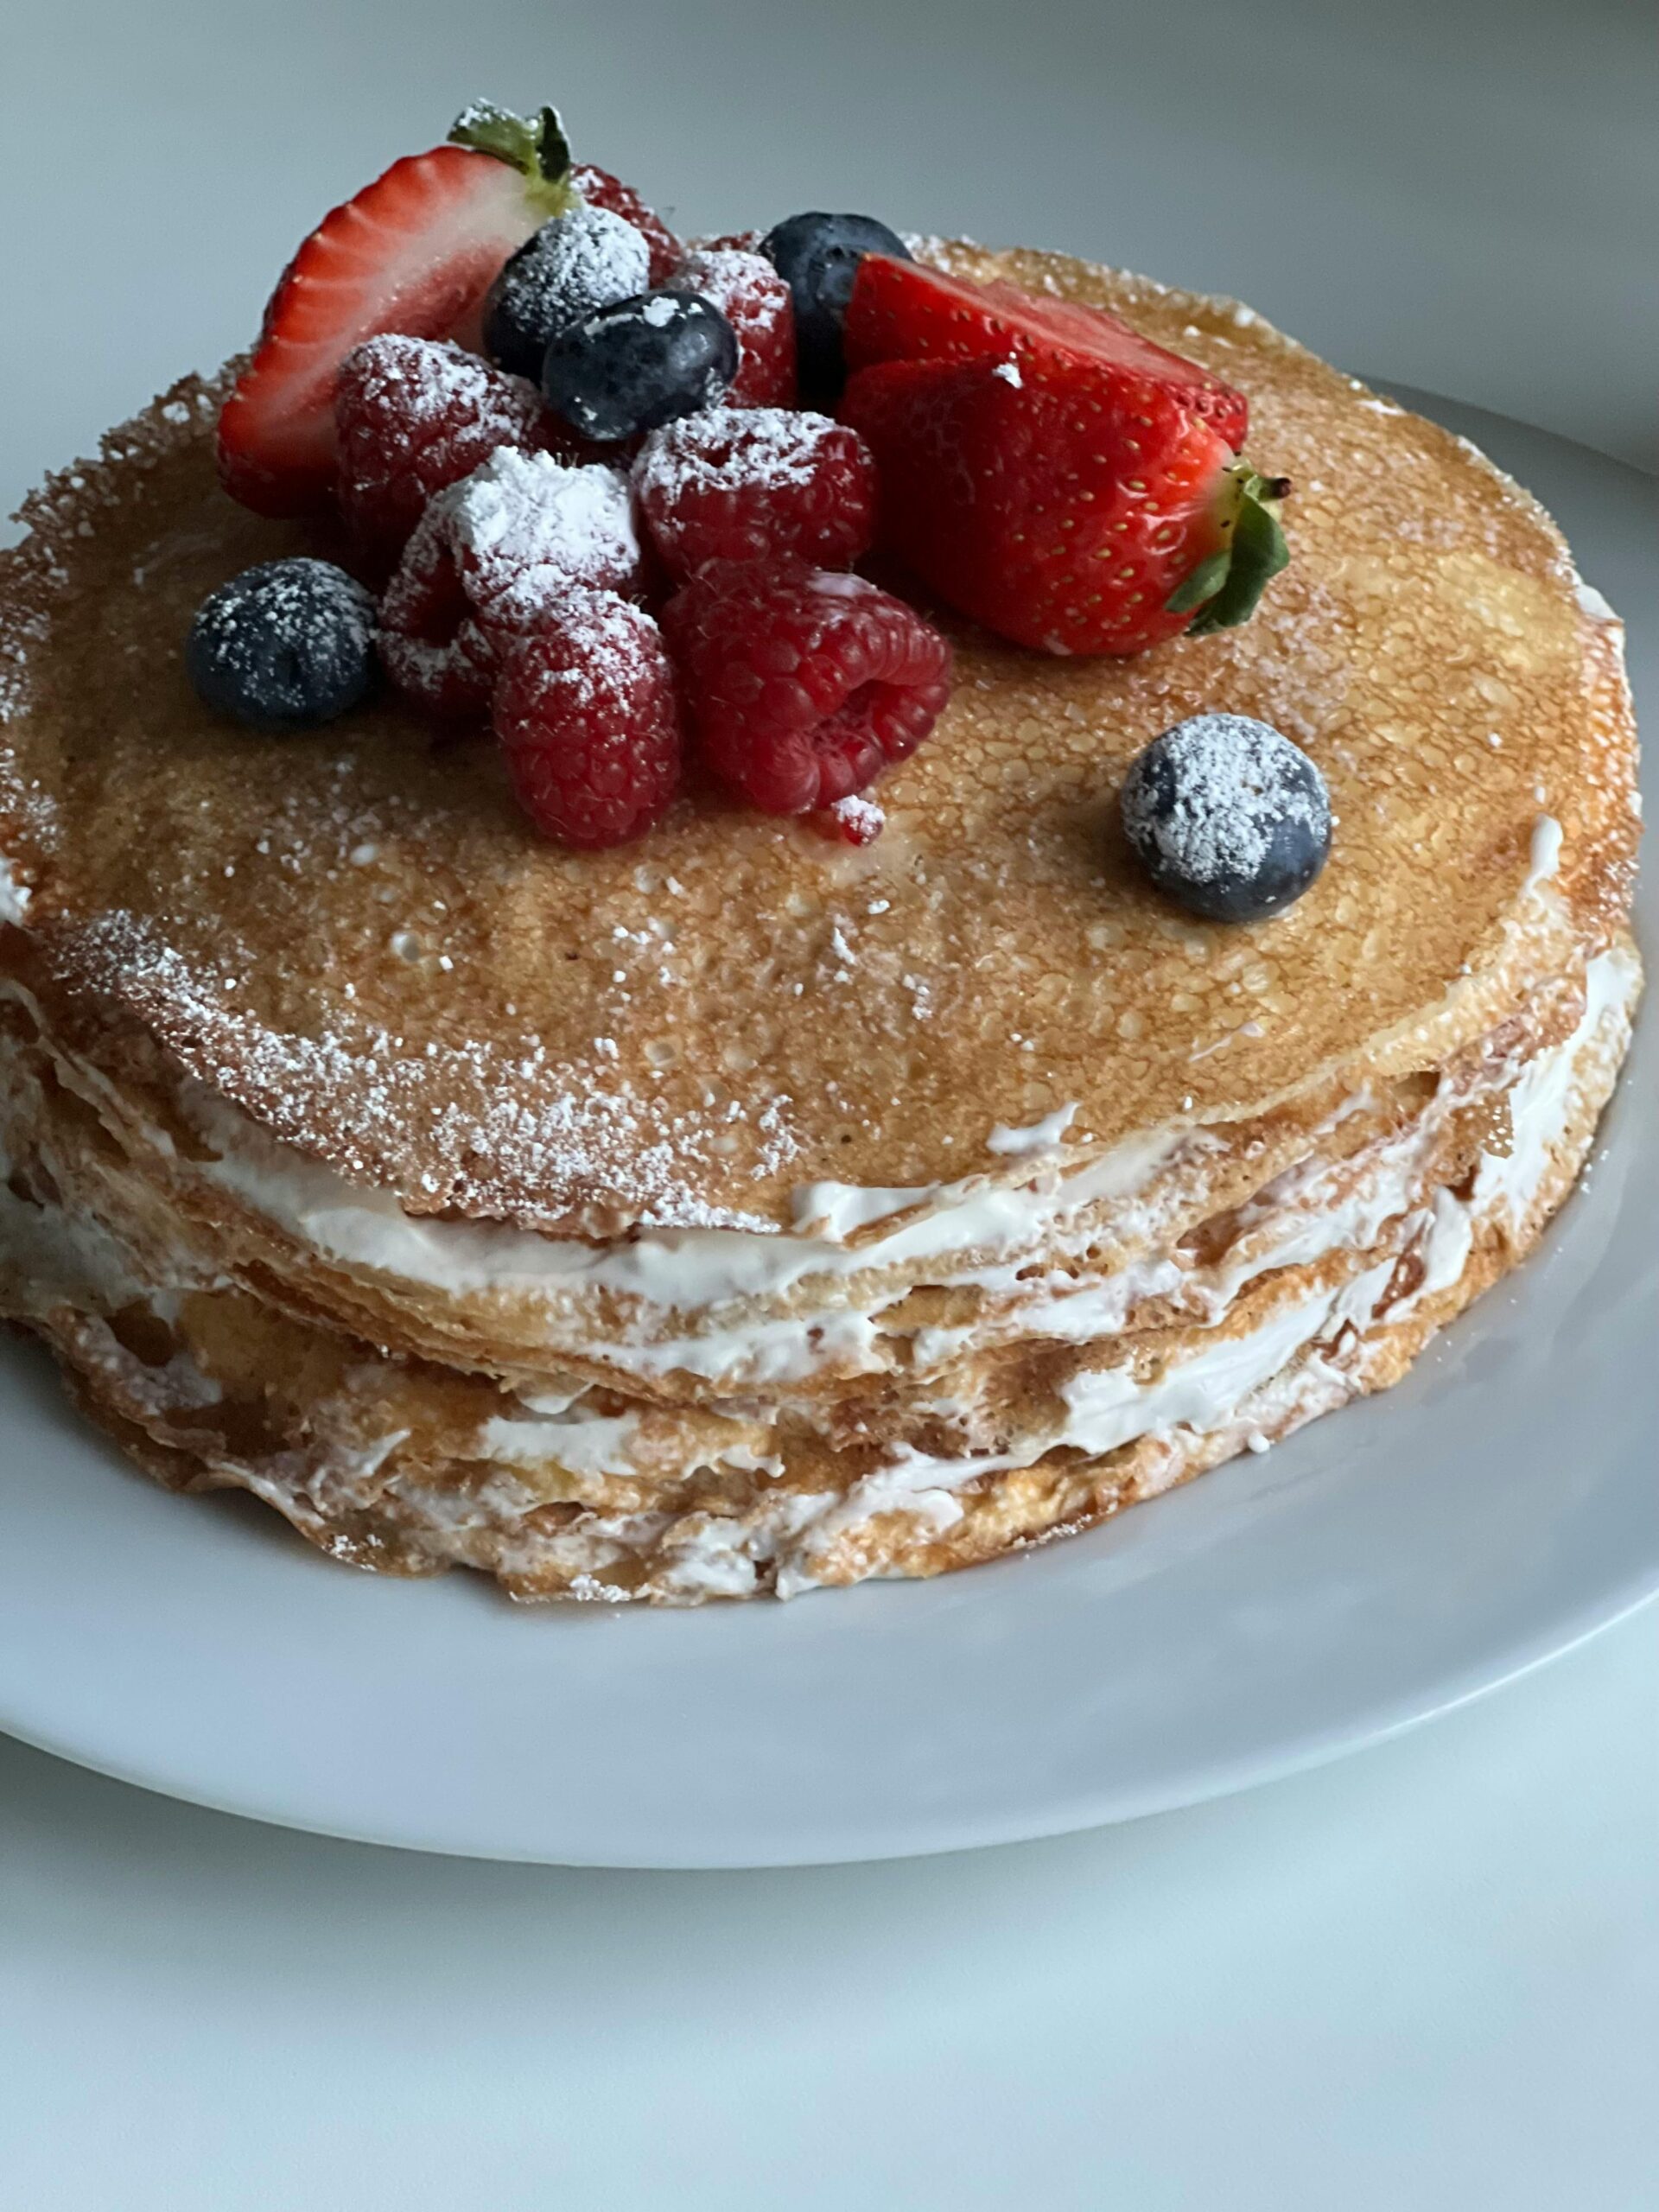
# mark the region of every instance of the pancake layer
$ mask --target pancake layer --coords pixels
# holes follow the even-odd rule
[[[938,246],[946,264],[1103,302],[1249,392],[1257,464],[1291,474],[1294,562],[1249,626],[1120,663],[1047,661],[956,625],[960,689],[931,744],[882,784],[887,832],[857,852],[695,795],[641,848],[581,855],[538,844],[514,813],[487,747],[441,747],[390,701],[305,741],[256,741],[211,721],[184,684],[178,649],[196,601],[235,569],[293,547],[212,486],[214,388],[187,385],[33,505],[34,533],[0,575],[0,1312],[46,1336],[92,1414],[175,1488],[242,1484],[340,1558],[412,1573],[461,1562],[495,1573],[515,1594],[686,1601],[952,1568],[1097,1519],[1399,1376],[1433,1331],[1523,1255],[1573,1184],[1624,1050],[1640,971],[1625,930],[1637,832],[1634,740],[1616,620],[1582,584],[1548,518],[1471,449],[1326,368],[1249,313],[1054,257]],[[1114,823],[1123,766],[1161,728],[1207,708],[1259,715],[1319,761],[1339,818],[1326,874],[1285,916],[1246,930],[1193,922],[1150,893]]]

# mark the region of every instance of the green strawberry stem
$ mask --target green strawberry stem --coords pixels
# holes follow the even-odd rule
[[[1194,636],[1242,624],[1252,614],[1268,582],[1288,563],[1289,549],[1278,518],[1278,505],[1291,489],[1288,479],[1263,477],[1243,461],[1225,470],[1218,522],[1225,540],[1221,547],[1199,564],[1165,603],[1169,612],[1197,611],[1185,634]]]
[[[519,170],[525,178],[531,200],[549,219],[567,213],[582,197],[569,181],[571,150],[556,109],[544,105],[532,118],[524,118],[489,101],[476,101],[463,111],[447,136],[449,143],[494,157]]]

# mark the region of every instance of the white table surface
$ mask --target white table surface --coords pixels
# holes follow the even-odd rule
[[[1088,1837],[908,1865],[737,1876],[618,1875],[445,1862],[290,1835],[166,1802],[0,1741],[0,2201],[21,2212],[367,2212],[515,2207],[1086,2207],[1649,2212],[1659,2198],[1659,1616],[1650,1608],[1548,1669],[1384,1749],[1243,1798]],[[16,495],[186,366],[211,363],[244,337],[275,269],[315,213],[395,154],[436,137],[465,97],[559,98],[588,150],[705,228],[817,204],[864,206],[904,225],[1055,244],[1245,297],[1339,359],[1515,414],[1630,460],[1650,455],[1655,48],[1649,11],[1614,0],[1523,7],[1496,0],[1145,4],[849,0],[826,4],[291,0],[285,6],[62,0],[0,21],[1,492]]]

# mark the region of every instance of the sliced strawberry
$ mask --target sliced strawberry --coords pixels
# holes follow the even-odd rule
[[[1098,354],[1036,346],[1016,359],[890,360],[861,369],[850,378],[839,412],[874,451],[880,478],[880,539],[943,598],[1008,639],[1059,654],[1132,654],[1185,631],[1224,626],[1246,619],[1267,580],[1288,557],[1273,507],[1287,486],[1268,483],[1235,456],[1212,421],[1192,410],[1185,382],[1105,363]]]
[[[1189,409],[1210,420],[1236,453],[1243,448],[1248,425],[1247,399],[1203,367],[1158,346],[1109,312],[1077,302],[1032,294],[1003,282],[974,283],[920,264],[869,254],[861,262],[847,313],[844,335],[848,362],[854,371],[885,361],[929,359],[1025,359],[1058,349],[1096,361],[1109,370],[1149,378],[1179,393]]]
[[[387,332],[474,342],[483,296],[506,257],[542,225],[572,204],[569,150],[553,110],[529,123],[483,105],[461,117],[448,144],[400,161],[322,221],[289,264],[268,306],[258,346],[221,410],[218,462],[226,489],[245,505],[271,516],[304,513],[327,500],[335,467],[334,381],[342,359],[365,338]]]

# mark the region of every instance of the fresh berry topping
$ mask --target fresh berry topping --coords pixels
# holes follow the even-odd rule
[[[1274,508],[1287,485],[1268,482],[1236,458],[1225,438],[1172,387],[1087,355],[1053,349],[1018,359],[888,361],[858,372],[849,380],[840,412],[870,443],[881,476],[881,539],[934,591],[1003,637],[1058,654],[1132,654],[1184,632],[1224,626],[1247,619],[1266,582],[1288,558]]]
[[[791,288],[794,307],[800,381],[804,394],[814,401],[833,403],[847,369],[842,347],[842,322],[861,259],[869,253],[908,259],[908,249],[893,231],[875,219],[858,214],[812,212],[789,218],[767,233],[760,248]]]
[[[868,550],[874,537],[876,490],[875,465],[858,434],[821,416],[781,409],[712,408],[651,433],[634,463],[633,483],[639,510],[662,563],[676,579],[683,579],[709,558],[752,559],[792,554],[823,568],[849,566]]]
[[[711,302],[693,294],[664,289],[647,292],[599,311],[556,335],[547,349],[542,372],[543,393],[556,413],[582,435],[601,442],[616,442],[712,404],[725,394],[738,369],[738,343],[731,326]]]
[[[543,452],[525,454],[507,448],[431,500],[381,601],[381,657],[397,687],[427,711],[449,718],[485,713],[503,648],[511,639],[537,628],[575,586],[624,592],[638,588],[641,552],[633,530],[626,479],[603,465],[567,468]]]
[[[533,384],[494,371],[479,357],[448,342],[386,334],[366,341],[348,354],[340,371],[334,401],[339,461],[337,493],[341,513],[357,544],[378,558],[394,558],[416,525],[431,496],[470,474],[501,447],[531,449],[551,421]]]
[[[1054,352],[1095,359],[1108,372],[1148,378],[1177,395],[1192,411],[1205,416],[1235,451],[1243,449],[1249,423],[1246,397],[1199,365],[1156,345],[1109,311],[1070,300],[1028,293],[1004,282],[973,283],[919,264],[873,254],[860,264],[847,310],[844,342],[849,365],[853,371],[888,360],[930,359],[1040,360]]]
[[[263,514],[298,515],[326,503],[335,477],[334,384],[344,356],[366,338],[394,329],[410,335],[474,337],[484,296],[505,259],[543,223],[571,204],[567,149],[550,110],[532,124],[479,108],[456,124],[457,142],[401,161],[322,220],[290,262],[267,308],[259,343],[222,410],[218,432],[220,478],[232,495]]]
[[[885,826],[886,816],[879,804],[855,794],[840,800],[830,806],[816,810],[806,817],[809,826],[826,840],[862,847],[874,842]]]
[[[1331,847],[1332,821],[1327,789],[1317,765],[1295,745],[1266,723],[1242,715],[1215,712],[1187,719],[1158,738],[1132,761],[1122,795],[1122,821],[1128,841],[1160,890],[1195,912],[1217,921],[1249,922],[1275,915],[1298,899],[1321,873]]]
[[[598,309],[643,291],[649,283],[650,251],[644,235],[621,217],[601,207],[580,205],[546,225],[510,257],[490,288],[484,309],[483,336],[486,351],[503,368],[538,381],[548,344],[556,333]]]
[[[796,399],[796,344],[792,302],[789,288],[768,260],[756,251],[726,247],[698,249],[689,253],[672,280],[678,289],[691,290],[711,301],[731,324],[740,342],[738,373],[726,396],[727,404],[743,407],[791,406]]]
[[[586,203],[619,215],[645,236],[650,251],[649,283],[657,286],[667,281],[680,262],[683,249],[679,239],[645,204],[631,187],[600,168],[579,163],[569,171],[569,181]]]
[[[818,570],[793,559],[770,563],[714,563],[706,567],[671,601],[662,619],[704,755],[715,772],[762,810],[788,815],[828,806],[865,788],[886,766],[912,753],[931,729],[949,696],[952,654],[947,643],[914,609],[856,575]]]
[[[642,609],[609,592],[570,590],[531,634],[513,642],[504,656],[492,714],[518,797],[542,833],[572,846],[611,847],[639,836],[662,817],[678,787],[683,746],[674,675],[658,627]]]
[[[214,711],[262,732],[282,734],[311,728],[337,717],[365,697],[372,679],[374,606],[369,592],[339,568],[319,559],[293,556],[251,567],[215,589],[200,607],[188,638],[185,658],[189,679],[204,702]]]

